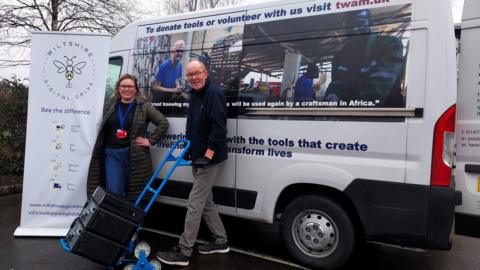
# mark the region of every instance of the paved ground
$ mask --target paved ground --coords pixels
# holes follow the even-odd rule
[[[162,269],[180,269],[185,270],[208,269],[228,270],[245,269],[251,270],[268,269],[286,270],[299,268],[285,250],[278,236],[278,226],[244,220],[225,216],[223,217],[233,251],[226,255],[202,255],[196,254],[192,257],[190,266],[185,268],[163,266]],[[57,238],[13,238],[13,232],[19,223],[21,194],[0,196],[0,270],[63,270],[67,269],[78,270],[99,270],[105,268],[78,256],[66,253],[61,249]],[[478,270],[480,263],[480,239],[469,238],[453,235],[453,247],[451,251],[422,251],[392,247],[370,243],[363,246],[354,259],[345,269],[391,270]],[[176,243],[178,235],[183,228],[183,220],[185,212],[183,208],[155,205],[150,212],[144,224],[147,230],[142,233],[141,238],[148,240],[154,251],[166,250]],[[208,234],[204,228],[200,232],[200,239],[207,239]]]
[[[10,270],[45,269],[67,269],[67,266],[75,266],[70,269],[87,270],[104,269],[96,265],[76,256],[71,256],[61,251],[60,245],[54,245],[59,240],[51,238],[14,238],[13,233],[19,223],[20,217],[20,206],[21,198],[20,194],[0,196],[0,269]]]
[[[14,238],[13,233],[19,223],[20,217],[21,194],[0,196],[0,236],[0,270],[63,270],[67,269],[84,270],[98,270],[106,268],[81,257],[64,252],[59,245],[58,238]],[[191,266],[183,268],[162,266],[162,269],[184,269],[188,270],[205,269],[233,269],[248,269],[252,270],[259,269],[276,269],[280,270],[299,269],[282,263],[278,263],[271,260],[261,258],[256,254],[245,254],[245,250],[234,248],[232,252],[226,255],[194,255],[190,261]],[[177,239],[174,235],[181,230],[179,224],[183,209],[176,207],[170,216],[174,216],[175,222],[160,222],[153,213],[152,218],[145,221],[145,225],[149,224],[154,226],[149,230],[154,232],[144,231],[140,237],[147,240],[155,251],[168,249],[176,243]],[[168,227],[155,228],[157,224],[168,224]],[[153,208],[151,213],[159,210]],[[171,226],[176,229],[171,230]]]

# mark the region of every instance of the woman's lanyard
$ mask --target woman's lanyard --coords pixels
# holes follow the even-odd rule
[[[125,114],[122,113],[121,102],[119,102],[118,105],[118,113],[120,125],[120,129],[117,130],[116,135],[117,139],[123,139],[127,137],[127,133],[124,129],[125,121],[128,114],[133,106],[134,102],[131,102],[128,106],[127,110],[126,110]]]

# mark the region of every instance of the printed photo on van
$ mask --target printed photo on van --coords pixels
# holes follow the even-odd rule
[[[398,6],[358,10],[346,12],[246,25],[244,31],[243,53],[241,63],[243,78],[238,96],[244,105],[267,107],[405,107],[406,90],[405,73],[409,37],[407,29],[411,20],[411,5]]]
[[[209,79],[221,86],[224,91],[229,103],[236,101],[238,95],[239,61],[240,57],[243,27],[228,27],[222,28],[154,36],[138,39],[135,45],[133,73],[139,78],[139,86],[152,104],[163,113],[170,116],[186,116],[189,92],[191,88],[186,81],[185,70],[187,63],[194,60],[198,60],[205,64],[209,72]]]
[[[193,60],[201,60],[209,71],[209,79],[223,89],[227,98],[230,116],[236,108],[293,108],[356,107],[382,108],[389,107],[404,108],[407,91],[405,77],[409,38],[408,28],[411,21],[411,4],[393,6],[303,17],[241,25],[230,26],[144,37],[137,39],[133,53],[133,74],[138,77],[141,89],[154,106],[167,116],[185,116],[188,105],[189,86],[185,78],[185,68],[187,63]]]

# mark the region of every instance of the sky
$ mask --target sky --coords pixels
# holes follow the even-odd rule
[[[149,11],[145,16],[145,18],[151,17],[156,14],[158,15],[161,11],[163,7],[163,0],[135,0],[137,4],[137,9],[141,11]],[[18,66],[20,67],[0,68],[0,79],[9,79],[15,76],[20,79],[28,78],[30,73],[29,66]],[[463,0],[452,0],[452,7],[454,22],[460,22],[461,18],[461,14],[463,7]],[[258,0],[245,0],[246,3],[258,3]],[[270,2],[276,0],[265,0],[262,2]]]

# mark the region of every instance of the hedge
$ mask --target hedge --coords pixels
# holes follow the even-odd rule
[[[11,80],[5,80],[0,81],[0,175],[22,175],[24,166],[25,141],[26,133],[27,107],[28,99],[28,87],[19,80],[15,79]]]

